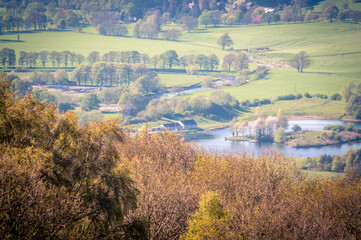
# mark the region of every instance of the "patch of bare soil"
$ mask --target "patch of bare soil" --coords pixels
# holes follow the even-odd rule
[[[287,61],[281,58],[275,58],[267,57],[266,55],[262,54],[257,54],[253,55],[249,55],[249,57],[250,61],[258,65],[265,66],[269,68],[284,69],[291,69],[292,67]]]

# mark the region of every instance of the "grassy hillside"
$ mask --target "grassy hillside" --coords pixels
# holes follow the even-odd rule
[[[266,114],[269,115],[277,115],[278,110],[282,108],[283,116],[318,116],[328,118],[340,117],[344,111],[345,103],[341,101],[334,101],[319,99],[299,99],[301,100],[278,101],[273,104],[261,106],[259,110],[259,114],[262,115]],[[254,113],[256,108],[251,108],[249,113],[242,114],[242,119],[248,119],[253,117],[257,117]]]
[[[161,83],[167,87],[180,86],[188,87],[196,84],[200,84],[204,76],[197,75],[173,74],[159,74],[160,79]]]
[[[231,86],[223,89],[233,95],[240,101],[267,98],[274,99],[279,95],[294,94],[308,92],[312,94],[321,93],[329,95],[339,92],[344,84],[350,81],[361,83],[361,32],[361,24],[321,21],[308,23],[286,24],[235,26],[223,26],[208,29],[201,27],[190,32],[184,32],[179,41],[173,41],[141,39],[130,37],[112,37],[98,35],[93,27],[86,28],[83,33],[73,32],[45,32],[25,33],[20,36],[22,42],[16,42],[17,34],[6,34],[0,36],[0,43],[5,47],[13,48],[17,51],[40,51],[44,50],[53,51],[69,50],[86,56],[92,51],[98,51],[102,53],[110,51],[121,51],[136,50],[151,56],[163,53],[170,49],[176,50],[179,56],[187,54],[195,54],[202,53],[207,55],[213,53],[221,59],[231,50],[222,51],[216,44],[217,38],[225,32],[229,33],[234,42],[233,50],[262,48],[269,47],[271,51],[264,53],[252,53],[250,57],[258,62],[271,64],[270,74],[264,79],[256,81],[240,86]],[[168,87],[177,85],[188,86],[201,82],[202,76],[163,74],[161,78],[162,83]],[[310,54],[311,64],[302,74],[289,67],[288,61],[297,53],[303,50]],[[199,94],[207,95],[215,90],[198,91],[182,96],[187,97]],[[281,65],[271,65],[275,61],[280,61]],[[165,27],[175,27],[174,23]]]
[[[345,3],[347,3],[348,4],[350,9],[357,10],[361,10],[361,2],[355,3],[354,4],[353,0],[328,0],[324,1],[320,1],[320,3],[314,7],[314,10],[317,11],[322,11],[322,6],[327,2],[336,5],[340,10]]]

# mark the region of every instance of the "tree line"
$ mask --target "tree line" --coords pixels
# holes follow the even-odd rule
[[[361,161],[360,163],[361,155],[361,151],[356,149],[349,149],[346,154],[340,155],[333,155],[321,154],[317,157],[312,157],[307,159],[303,166],[304,169],[323,171],[343,172],[347,172],[352,171],[360,172],[361,168]]]
[[[102,55],[97,51],[92,51],[86,58],[81,54],[68,51],[64,51],[60,52],[56,51],[48,52],[49,51],[33,52],[20,51],[18,59],[18,66],[23,67],[30,67],[34,68],[39,66],[44,68],[49,66],[50,63],[52,68],[66,67],[64,68],[72,67],[76,64],[78,67],[82,64],[88,63],[92,65],[99,62],[132,64],[141,64],[144,66],[155,69],[171,69],[175,66],[179,66],[190,73],[196,70],[203,71],[213,71],[217,69],[220,64],[220,60],[214,53],[207,56],[203,54],[192,54],[179,57],[177,52],[173,50],[169,50],[161,54],[152,56],[136,51],[122,51],[124,52],[111,51]],[[231,71],[231,69],[239,71],[248,69],[249,63],[249,59],[247,55],[241,52],[242,53],[232,53],[225,55],[223,59],[222,68],[227,71]],[[4,68],[9,67],[15,67],[17,56],[13,49],[5,48],[0,50],[0,56],[1,64]]]
[[[68,28],[74,28],[81,32],[84,26],[91,24],[96,28],[99,34],[113,36],[128,36],[127,22],[136,22],[133,31],[133,35],[138,38],[157,38],[162,31],[163,39],[177,41],[182,34],[181,28],[174,28],[161,31],[161,25],[171,22],[175,22],[182,25],[182,29],[189,32],[200,24],[206,27],[214,27],[221,24],[228,25],[271,23],[305,21],[313,21],[323,18],[331,21],[338,19],[345,21],[359,22],[361,18],[361,11],[349,9],[348,4],[344,4],[341,9],[329,3],[325,3],[321,12],[314,12],[312,7],[304,8],[310,5],[310,1],[296,0],[280,8],[270,9],[264,6],[270,5],[249,4],[245,2],[238,2],[218,0],[205,0],[189,2],[176,0],[151,1],[141,5],[139,1],[127,1],[127,5],[122,1],[106,1],[99,3],[79,0],[75,5],[71,3],[64,4],[64,1],[47,3],[43,2],[26,2],[18,3],[14,0],[6,3],[0,3],[5,8],[0,23],[0,33],[6,31],[35,30],[64,30]],[[74,11],[79,9],[82,11]]]
[[[323,178],[314,179],[306,178],[296,166],[293,160],[274,152],[265,152],[257,156],[250,157],[246,154],[212,153],[199,149],[176,135],[167,133],[150,135],[145,127],[136,137],[130,135],[114,121],[94,122],[79,127],[76,115],[71,111],[61,115],[51,104],[42,103],[28,95],[22,100],[14,98],[8,82],[1,75],[0,88],[0,142],[0,201],[2,208],[0,223],[3,239],[58,239],[97,239],[101,238],[116,239],[252,239],[261,237],[266,239],[289,238],[321,239],[340,238],[353,239],[361,235],[359,220],[361,187],[360,175],[353,166],[343,177],[331,180]]]
[[[18,60],[17,66],[24,67],[51,67],[55,68],[64,67],[66,68],[87,63],[91,65],[98,62],[104,62],[134,64],[143,64],[151,68],[157,69],[171,69],[175,66],[182,66],[184,70],[186,67],[193,66],[197,67],[201,70],[205,70],[214,71],[219,65],[219,59],[214,53],[207,56],[203,54],[198,54],[186,55],[179,57],[177,52],[173,50],[169,50],[159,55],[155,55],[151,57],[147,54],[136,51],[125,51],[119,52],[115,51],[111,51],[102,55],[97,51],[93,51],[87,56],[68,51],[54,51],[50,52],[46,51],[36,52],[30,52],[20,51],[19,56],[18,57],[13,49],[4,48],[0,50],[0,56],[1,64],[3,68],[16,66],[16,60]],[[244,58],[248,58],[244,54]]]

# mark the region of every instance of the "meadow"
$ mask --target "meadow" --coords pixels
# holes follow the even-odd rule
[[[292,94],[316,93],[331,95],[335,93],[339,93],[343,85],[351,81],[357,84],[361,82],[361,28],[360,24],[338,22],[318,21],[318,22],[267,24],[242,26],[221,26],[213,28],[205,28],[200,26],[189,33],[185,30],[178,41],[168,41],[160,39],[139,39],[132,37],[118,37],[104,36],[97,34],[94,27],[84,28],[82,32],[71,31],[65,32],[46,32],[42,31],[36,32],[20,33],[21,42],[17,42],[17,33],[0,35],[0,46],[16,49],[17,54],[21,51],[60,51],[67,50],[87,56],[91,51],[98,51],[102,54],[111,51],[128,51],[135,50],[152,56],[164,53],[168,50],[176,50],[179,56],[191,54],[216,54],[221,61],[226,54],[244,49],[270,48],[269,52],[257,52],[249,53],[250,58],[259,64],[266,63],[271,67],[268,75],[263,79],[255,81],[239,86],[224,87],[223,90],[236,97],[239,101],[269,98],[273,100],[278,96]],[[329,104],[317,103],[319,106],[315,108],[314,104],[306,101],[296,103],[302,105],[301,110],[297,110],[288,104],[277,103],[271,106],[277,108],[281,107],[287,109],[285,113],[289,115],[311,114],[338,117],[342,114],[344,105],[340,104],[337,108],[324,111]],[[199,75],[174,74],[171,72],[160,75],[161,82],[168,88],[179,85],[185,87],[200,83],[204,77]],[[289,67],[289,60],[300,51],[305,51],[310,55],[311,65],[301,73]],[[233,48],[222,51],[216,43],[218,37],[225,32],[229,33],[234,42]],[[215,89],[193,92],[181,96],[184,98],[200,94],[205,95],[211,94]],[[182,27],[173,23],[163,27],[164,29],[172,27]],[[225,74],[237,75],[237,72],[220,72],[216,74]],[[283,63],[283,66],[272,64],[277,61]],[[129,25],[129,31],[131,35],[133,25]],[[256,64],[251,64],[251,69],[255,68]]]
[[[131,37],[118,37],[102,36],[95,33],[93,27],[85,28],[83,33],[73,32],[32,32],[20,34],[21,42],[16,42],[17,34],[6,34],[0,36],[0,42],[2,46],[15,49],[17,53],[21,51],[58,51],[67,50],[86,55],[93,51],[98,51],[103,54],[109,51],[123,51],[136,50],[142,53],[146,53],[151,56],[163,53],[168,50],[176,50],[179,56],[190,54],[207,54],[214,53],[221,59],[231,50],[223,51],[216,44],[217,38],[225,32],[229,33],[234,42],[233,50],[243,49],[270,48],[270,52],[263,54],[271,58],[281,58],[288,60],[298,52],[304,50],[310,55],[311,65],[300,74],[295,70],[272,68],[266,79],[241,87],[231,87],[226,90],[235,95],[240,99],[267,98],[294,92],[296,83],[296,93],[304,93],[305,91],[330,94],[338,92],[342,85],[349,81],[360,82],[361,71],[359,67],[361,63],[361,28],[360,24],[343,23],[339,22],[330,23],[326,21],[309,23],[238,26],[223,26],[215,28],[201,28],[194,30],[189,33],[184,31],[179,41],[168,41],[156,39],[139,39]],[[262,56],[257,61],[262,63]]]
[[[251,108],[250,112],[242,114],[241,117],[243,119],[250,119],[255,118],[259,116],[266,115],[272,115],[276,116],[279,109],[282,109],[283,115],[287,117],[294,116],[316,116],[328,119],[338,118],[342,116],[345,107],[345,103],[341,101],[335,101],[320,99],[307,99],[303,98],[298,100],[278,101],[273,104],[265,105],[261,106],[258,110],[258,114],[255,113],[256,108]]]

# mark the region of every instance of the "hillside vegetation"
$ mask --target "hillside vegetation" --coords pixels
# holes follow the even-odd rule
[[[331,180],[325,179],[305,180],[293,161],[275,152],[265,152],[258,157],[249,157],[245,155],[218,154],[206,152],[169,133],[149,135],[146,131],[142,131],[134,138],[119,128],[115,121],[93,122],[84,127],[77,126],[77,118],[72,110],[62,115],[50,104],[44,104],[28,95],[23,100],[14,100],[7,81],[2,81],[0,87],[0,134],[0,182],[1,190],[0,203],[3,208],[0,221],[2,239],[26,238],[30,239],[49,238],[86,239],[174,239],[214,238],[219,239],[257,239],[261,237],[269,239],[288,238],[353,239],[361,234],[359,219],[360,208],[361,184],[356,169],[350,169],[347,177]]]

